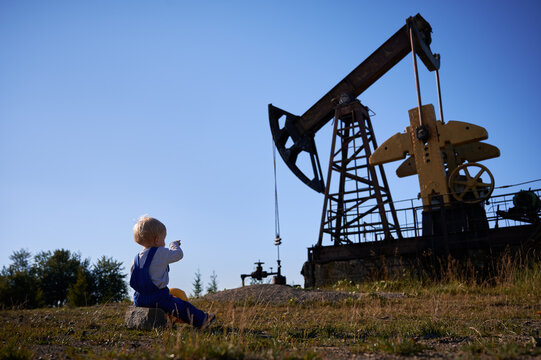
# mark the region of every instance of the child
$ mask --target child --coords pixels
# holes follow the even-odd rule
[[[159,220],[146,216],[142,216],[133,228],[135,242],[145,247],[135,258],[131,270],[130,286],[135,290],[134,297],[134,305],[141,307],[157,307],[163,309],[166,313],[194,326],[201,329],[207,328],[215,319],[215,315],[211,313],[205,313],[189,303],[171,295],[167,286],[169,281],[169,264],[180,260],[183,256],[183,252],[180,247],[180,241],[170,242],[169,249],[165,248],[166,227]]]

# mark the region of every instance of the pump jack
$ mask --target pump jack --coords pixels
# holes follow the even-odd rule
[[[348,262],[386,255],[405,256],[419,253],[428,249],[435,253],[452,254],[475,247],[499,247],[509,245],[519,236],[532,233],[532,228],[524,225],[508,228],[489,229],[488,219],[483,204],[489,200],[494,189],[494,179],[488,168],[476,162],[500,156],[498,147],[481,142],[489,137],[485,128],[468,123],[456,121],[444,122],[439,78],[440,56],[430,50],[432,27],[421,15],[407,18],[405,25],[302,115],[298,116],[269,104],[269,122],[274,143],[285,163],[300,180],[314,190],[325,195],[319,235],[316,245],[308,250],[308,260],[302,268],[306,286],[320,285],[338,280],[329,276],[329,266],[341,267],[340,276],[360,281],[364,275],[358,268],[347,270]],[[405,133],[397,133],[378,147],[367,108],[356,98],[411,52],[413,60],[418,106],[408,111],[410,123]],[[400,225],[382,164],[406,158],[397,171],[399,178],[417,174],[420,186],[422,222],[422,237],[417,232],[417,211],[413,208],[414,230]],[[436,73],[440,120],[436,119],[434,105],[422,105],[417,65],[418,56],[428,70]],[[325,184],[314,138],[316,133],[333,118],[334,126],[329,165]],[[302,156],[309,158],[312,172],[308,174],[302,171],[297,163]],[[324,236],[330,236],[333,246],[323,246]],[[333,174],[338,177],[337,186],[331,187]],[[414,237],[405,237],[404,233],[414,231]]]

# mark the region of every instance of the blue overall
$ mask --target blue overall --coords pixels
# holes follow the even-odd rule
[[[149,274],[149,268],[153,258],[158,248],[153,246],[149,251],[143,269],[139,265],[139,255],[135,256],[134,265],[130,280],[130,286],[135,290],[134,297],[134,305],[140,307],[160,308],[167,313],[179,318],[183,321],[196,327],[200,327],[206,319],[207,315],[206,313],[198,309],[188,302],[184,301],[169,294],[169,288],[165,287],[161,289],[156,286],[152,281]]]

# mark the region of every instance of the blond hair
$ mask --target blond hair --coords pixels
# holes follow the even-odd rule
[[[166,237],[166,229],[165,225],[158,220],[154,218],[145,215],[140,217],[138,221],[134,226],[133,230],[134,238],[135,242],[145,247],[155,246],[156,238],[162,237]]]

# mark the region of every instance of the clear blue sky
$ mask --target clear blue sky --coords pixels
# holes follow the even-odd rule
[[[240,274],[253,271],[253,262],[260,259],[275,269],[274,222],[274,199],[271,140],[267,114],[268,102],[300,115],[403,25],[407,17],[420,13],[433,27],[432,50],[442,55],[441,79],[445,118],[470,122],[487,128],[490,143],[500,148],[502,157],[484,162],[494,174],[497,186],[541,178],[539,154],[540,115],[541,2],[537,1],[67,1],[1,1],[0,6],[0,266],[8,265],[11,252],[24,248],[35,254],[40,250],[69,249],[94,262],[103,254],[124,262],[126,272],[139,246],[133,242],[131,229],[139,215],[148,214],[162,220],[168,228],[168,240],[182,239],[186,258],[171,267],[171,285],[191,291],[195,271],[199,268],[206,284],[213,269],[217,274],[220,289],[240,286]],[[300,269],[309,247],[317,241],[323,197],[302,184],[279,160],[278,173],[283,269],[289,283],[303,284]],[[372,119],[379,144],[408,125],[407,110],[417,106],[410,55],[359,98],[378,114]],[[398,163],[385,165],[394,200],[417,197],[417,178],[399,179],[393,175]],[[423,102],[436,104],[435,75],[422,69]],[[325,169],[331,132],[325,128],[316,138]]]

